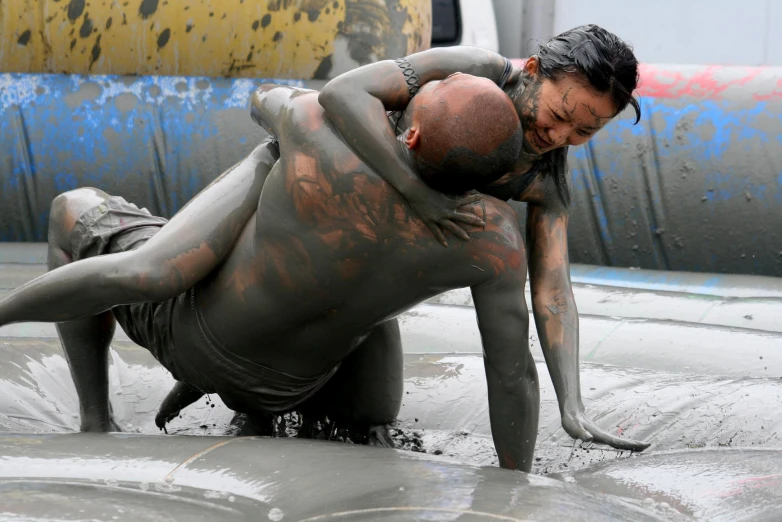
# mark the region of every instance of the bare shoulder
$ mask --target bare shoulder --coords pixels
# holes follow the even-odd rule
[[[260,85],[251,96],[251,117],[258,124],[272,134],[278,134],[283,123],[295,100],[299,97],[314,93],[314,97],[317,101],[317,92],[290,86],[269,83]]]
[[[472,262],[484,272],[488,278],[512,275],[523,275],[526,271],[526,262],[524,240],[520,230],[518,216],[511,206],[504,202],[489,196],[484,196],[480,201],[463,208],[474,213],[486,223],[485,229],[477,229],[470,230],[471,240],[464,245]]]

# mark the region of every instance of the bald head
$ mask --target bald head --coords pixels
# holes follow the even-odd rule
[[[411,118],[406,144],[413,152],[415,165],[422,179],[435,189],[449,193],[462,193],[493,182],[512,170],[522,148],[523,136],[518,115],[510,98],[492,81],[464,74],[455,74],[443,81],[427,83],[412,100],[408,108],[408,113]]]

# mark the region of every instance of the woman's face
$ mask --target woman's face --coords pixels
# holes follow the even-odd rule
[[[538,60],[533,56],[525,63],[525,88],[513,99],[520,116],[524,131],[524,145],[527,152],[535,154],[541,154],[557,148],[570,145],[575,146],[585,143],[616,114],[616,108],[610,96],[605,94],[599,94],[587,87],[578,79],[571,76],[564,76],[555,82],[544,78],[538,72]]]

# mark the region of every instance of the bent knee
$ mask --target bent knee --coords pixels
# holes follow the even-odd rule
[[[79,188],[57,195],[52,201],[50,209],[48,235],[50,244],[52,243],[70,254],[70,247],[69,240],[72,231],[77,221],[85,212],[98,205],[110,197],[104,192],[94,188]]]
[[[88,187],[76,189],[57,195],[53,200],[50,209],[50,215],[49,219],[50,225],[55,231],[62,230],[70,232],[78,218],[87,211],[103,202],[110,197],[108,194],[98,189]]]

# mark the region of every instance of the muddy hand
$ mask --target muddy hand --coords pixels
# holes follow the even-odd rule
[[[628,439],[623,439],[611,434],[599,427],[587,417],[583,411],[571,413],[565,413],[562,417],[562,425],[564,429],[571,437],[585,441],[606,444],[616,449],[640,452],[649,447],[650,443]]]
[[[392,448],[395,448],[396,446],[390,434],[389,427],[388,425],[376,425],[369,428],[368,442],[368,446]]]
[[[485,222],[473,213],[459,209],[463,206],[480,200],[482,196],[477,193],[457,198],[450,197],[438,191],[427,188],[426,192],[407,199],[415,212],[424,222],[442,245],[448,246],[444,231],[449,231],[461,240],[469,240],[470,236],[458,223],[475,227],[485,228]]]
[[[165,429],[166,424],[180,414],[181,410],[199,400],[204,394],[195,388],[185,383],[178,381],[174,386],[162,403],[159,411],[155,418],[156,426],[160,429]]]

